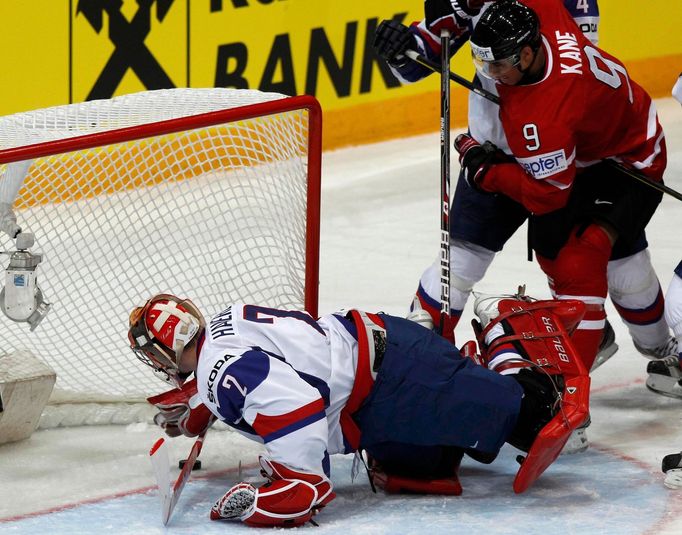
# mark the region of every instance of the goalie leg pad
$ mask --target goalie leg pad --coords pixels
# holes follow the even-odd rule
[[[458,469],[464,452],[461,448],[438,446],[419,446],[411,444],[389,443],[377,444],[373,449],[381,456],[381,462],[368,452],[369,477],[375,486],[391,494],[407,493],[414,494],[459,495],[463,492],[458,477]]]
[[[283,464],[262,456],[258,459],[261,466],[261,473],[270,480],[299,480],[304,481],[310,484],[315,488],[317,495],[316,499],[313,505],[315,509],[320,509],[333,500],[336,496],[332,489],[331,481],[325,475],[293,469]]]
[[[495,339],[486,350],[491,351],[511,341],[524,357],[541,369],[542,377],[538,371],[522,370],[515,377],[524,387],[524,398],[517,426],[511,434],[509,440],[528,452],[516,476],[513,487],[516,493],[524,492],[558,456],[573,430],[585,423],[589,417],[589,392],[590,380],[568,333],[575,328],[585,312],[584,303],[575,300],[530,302],[520,299],[501,299],[486,302],[479,300],[476,313],[488,323],[478,337],[485,342],[485,336],[502,321],[506,334]],[[551,419],[537,433],[536,429],[552,415]],[[553,397],[558,403],[550,408]],[[555,384],[560,393],[552,393]]]
[[[370,469],[370,476],[374,485],[389,494],[416,494],[439,495],[454,495],[458,496],[462,494],[462,487],[457,475],[449,478],[431,479],[421,479],[409,478],[397,475],[384,473],[380,468]]]
[[[248,525],[258,527],[274,527],[297,526],[309,521],[314,512],[312,508],[317,499],[317,492],[314,486],[304,481],[296,480],[275,480],[257,488],[247,483],[241,483],[233,487],[221,498],[216,503],[211,510],[210,518],[214,520],[238,518]]]

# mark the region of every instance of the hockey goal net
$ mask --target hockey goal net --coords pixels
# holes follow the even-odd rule
[[[250,90],[214,89],[177,89],[146,92],[0,117],[0,173],[8,162],[33,160],[14,206],[20,226],[37,237],[33,250],[45,256],[38,269],[38,283],[53,308],[33,333],[25,323],[14,323],[0,313],[1,341],[0,354],[27,349],[57,371],[57,382],[50,403],[97,402],[136,402],[168,388],[135,359],[126,340],[128,311],[159,291],[191,298],[207,316],[220,311],[231,301],[242,300],[274,307],[302,308],[317,314],[321,125],[320,106],[313,97],[293,97]],[[1,249],[12,249],[11,240],[5,240]]]

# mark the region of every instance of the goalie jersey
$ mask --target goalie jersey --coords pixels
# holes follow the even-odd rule
[[[235,302],[209,321],[199,347],[199,358],[196,374],[199,396],[213,414],[248,437],[264,444],[271,459],[297,469],[329,474],[329,454],[350,452],[385,441],[407,444],[437,444],[467,447],[496,455],[516,423],[523,391],[516,381],[486,369],[461,356],[454,346],[423,327],[402,318],[351,311],[348,315],[334,314],[315,320],[306,312],[281,310]],[[432,410],[438,402],[440,411]]]

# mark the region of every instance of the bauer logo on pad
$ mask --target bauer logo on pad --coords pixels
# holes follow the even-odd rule
[[[14,286],[17,287],[22,287],[26,286],[26,284],[25,275],[14,275]]]
[[[516,158],[518,163],[530,174],[535,178],[540,179],[562,172],[568,168],[568,162],[563,149],[527,158]]]

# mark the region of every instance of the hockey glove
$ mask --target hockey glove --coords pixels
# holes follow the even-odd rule
[[[441,19],[456,14],[462,18],[467,19],[479,14],[485,0],[425,0],[424,6],[426,22],[429,27],[436,19]]]
[[[262,474],[270,479],[267,483],[257,488],[247,483],[241,483],[234,486],[221,498],[216,502],[211,510],[210,518],[214,520],[238,518],[250,526],[271,527],[288,527],[299,526],[310,520],[315,513],[336,496],[331,490],[331,483],[325,476],[298,471],[261,457]]]
[[[428,30],[436,36],[440,35],[441,30],[446,29],[455,35],[461,34],[466,20],[478,15],[484,2],[483,0],[426,0],[424,5],[425,19],[425,23]]]
[[[407,49],[417,50],[418,48],[415,35],[410,31],[408,27],[394,20],[384,20],[377,27],[373,43],[373,47],[377,54],[388,62],[392,66],[398,68],[403,66],[407,63],[408,59],[405,53]]]
[[[460,156],[459,161],[462,168],[465,180],[470,187],[482,192],[491,192],[483,187],[483,182],[485,175],[491,166],[493,165],[500,154],[499,149],[492,143],[487,141],[483,144],[478,143],[474,138],[467,134],[459,134],[454,141],[454,146]]]
[[[173,437],[181,435],[192,437],[197,436],[213,424],[216,418],[200,400],[197,390],[197,383],[195,379],[185,383],[181,388],[173,389],[164,393],[148,398],[148,402],[156,406],[159,411],[154,418],[154,422],[164,430],[168,436]]]
[[[0,202],[0,230],[6,233],[10,238],[14,239],[21,232],[21,228],[17,223],[16,216],[13,211],[11,204]]]

